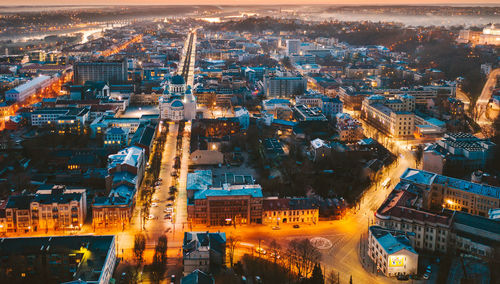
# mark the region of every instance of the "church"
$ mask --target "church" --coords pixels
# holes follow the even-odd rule
[[[191,120],[195,118],[196,114],[196,97],[192,93],[191,86],[187,86],[184,77],[176,75],[171,78],[169,84],[165,88],[163,95],[159,99],[159,104],[160,116],[162,120],[180,121],[181,120]]]

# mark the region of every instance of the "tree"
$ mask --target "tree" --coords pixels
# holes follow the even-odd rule
[[[320,265],[317,263],[316,263],[313,269],[311,278],[309,279],[311,284],[324,284],[324,279],[322,271]]]
[[[276,264],[278,259],[280,256],[280,250],[281,246],[275,241],[277,240],[272,240],[270,244],[270,254],[273,259],[274,264]]]
[[[327,276],[326,279],[326,283],[329,284],[339,284],[338,277],[339,275],[334,272],[335,271],[330,271]]]
[[[155,250],[159,252],[161,263],[166,264],[167,262],[167,256],[168,244],[168,240],[166,236],[165,235],[161,235],[158,239],[157,246],[156,244]]]
[[[167,258],[168,241],[166,235],[161,235],[158,239],[157,243],[155,247],[155,252],[153,258],[153,262],[151,266],[152,277],[155,282],[159,282],[162,280],[165,273],[166,272]]]
[[[142,263],[145,249],[145,245],[146,241],[145,236],[141,233],[139,233],[135,235],[134,244],[134,254],[136,258],[138,266]]]
[[[354,283],[352,281],[352,274],[350,277],[349,284],[350,284]]]
[[[230,266],[233,267],[234,259],[234,254],[236,247],[237,246],[239,242],[239,238],[238,237],[231,234],[227,240],[226,245],[227,243],[229,262],[230,260]]]
[[[294,239],[290,243],[287,251],[290,265],[295,267],[296,270],[299,277],[308,277],[311,273],[313,269],[315,264],[319,261],[321,255],[317,248],[312,245],[309,239],[304,239],[300,240]]]

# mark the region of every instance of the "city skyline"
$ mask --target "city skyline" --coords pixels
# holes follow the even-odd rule
[[[177,0],[173,1],[153,0],[140,1],[134,0],[111,0],[106,2],[106,4],[98,0],[82,0],[84,1],[74,0],[67,1],[61,0],[29,0],[21,2],[14,2],[6,0],[0,0],[0,5],[7,6],[35,6],[50,5],[67,6],[90,5],[104,6],[115,5],[181,5],[225,5],[229,6],[246,5],[263,5],[267,6],[278,5],[346,5],[350,6],[361,5],[406,5],[410,6],[415,5],[426,5],[437,6],[441,5],[458,6],[469,6],[500,5],[500,1],[496,0],[481,0],[479,3],[468,0],[444,0],[436,1],[429,0],[415,1],[417,0],[407,1],[403,4],[398,0],[379,0],[375,1],[363,0],[356,1],[334,0],[322,0],[306,1],[294,0],[290,1],[280,0],[271,2],[263,0],[253,0],[249,1],[239,0],[208,0],[210,1],[197,0],[181,1]]]

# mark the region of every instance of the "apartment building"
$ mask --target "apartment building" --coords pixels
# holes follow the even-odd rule
[[[85,221],[87,210],[86,189],[70,188],[63,186],[55,186],[51,188],[39,190],[34,194],[9,197],[5,210],[6,216],[7,232],[30,232],[54,230],[75,230],[80,229]]]
[[[214,273],[224,265],[225,265],[226,249],[226,237],[225,233],[212,233],[208,232],[184,232],[184,236],[182,248],[183,250],[183,268],[184,266],[183,274],[187,275],[198,269],[206,273]]]
[[[136,193],[142,181],[145,170],[146,158],[144,149],[136,146],[132,146],[119,151],[117,154],[110,155],[108,158],[108,175],[106,178],[106,188],[110,191],[108,197],[96,197],[92,206],[93,217],[92,221],[94,227],[120,227],[125,228],[129,223],[135,203]]]
[[[286,198],[271,197],[263,199],[262,220],[262,224],[273,224],[277,225],[289,223],[295,224],[299,223],[308,224],[317,224],[319,216],[319,206],[317,206],[314,200],[307,198]]]
[[[410,184],[399,183],[396,187],[389,195],[382,205],[377,210],[375,216],[375,223],[384,228],[396,230],[412,234],[412,244],[416,249],[434,252],[446,253],[448,250],[448,243],[450,239],[451,222],[452,216],[448,215],[434,213],[420,208],[422,201],[417,194],[413,192]]]
[[[363,100],[361,111],[361,115],[368,121],[373,124],[381,130],[394,137],[397,138],[413,135],[415,130],[415,115],[413,111],[415,110],[415,99],[411,96],[407,95],[403,95],[396,99],[387,100],[384,96],[378,95],[373,95]]]
[[[440,175],[426,171],[409,168],[401,175],[400,180],[414,185],[422,191],[423,197],[422,207],[427,208],[444,208],[453,210],[466,212],[475,215],[484,216],[488,216],[488,210],[500,207],[500,187],[492,186]]]

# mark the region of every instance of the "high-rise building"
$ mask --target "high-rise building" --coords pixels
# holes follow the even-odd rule
[[[300,49],[301,41],[297,39],[287,39],[286,42],[286,52],[287,56],[289,56],[295,54],[299,54]]]
[[[122,83],[128,81],[127,68],[127,60],[121,61],[104,61],[82,62],[77,62],[74,67],[74,84],[83,84],[88,81],[104,81],[112,83]]]

